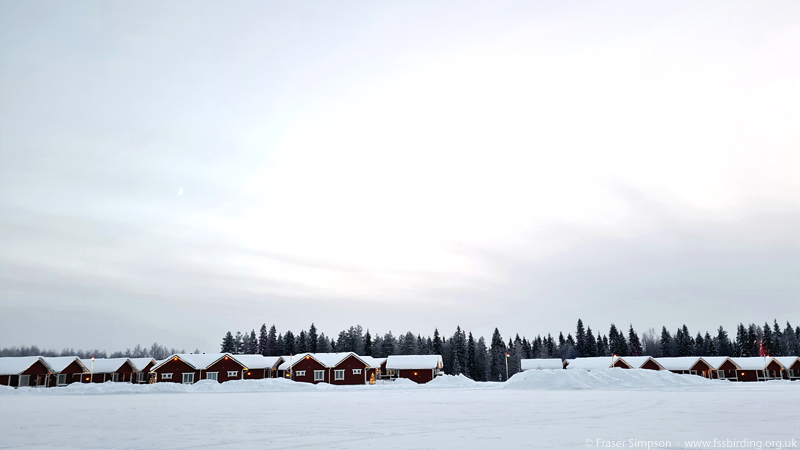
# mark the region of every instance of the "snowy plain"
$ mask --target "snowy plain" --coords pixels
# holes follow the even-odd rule
[[[515,375],[506,383],[476,383],[463,377],[440,377],[424,386],[405,380],[371,386],[308,385],[279,379],[235,381],[225,383],[203,382],[192,385],[164,383],[140,386],[120,383],[74,385],[62,388],[38,389],[0,387],[0,448],[166,449],[215,448],[262,449],[404,449],[491,449],[509,446],[523,448],[634,448],[701,448],[686,444],[690,440],[707,440],[711,445],[736,441],[751,448],[777,448],[776,441],[785,449],[800,438],[800,382],[776,381],[756,383],[737,383],[642,370],[611,369],[592,371],[530,371]]]

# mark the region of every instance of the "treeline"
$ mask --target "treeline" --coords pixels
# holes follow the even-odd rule
[[[149,347],[143,347],[138,344],[132,349],[129,348],[124,351],[117,351],[109,354],[104,350],[86,350],[67,348],[60,351],[44,349],[41,349],[35,345],[31,346],[12,347],[0,349],[0,357],[41,356],[49,357],[68,356],[76,356],[82,359],[88,359],[92,357],[99,358],[118,358],[122,357],[131,358],[141,358],[148,357],[156,359],[163,359],[173,354],[180,353],[187,353],[182,349],[170,348],[154,343]],[[201,353],[198,349],[194,353]]]
[[[296,334],[291,331],[279,334],[274,324],[268,329],[264,323],[257,334],[254,329],[249,332],[225,333],[220,351],[238,354],[261,354],[267,356],[279,356],[310,352],[351,352],[380,358],[392,355],[429,354],[442,354],[445,374],[462,374],[477,381],[502,380],[520,371],[520,359],[555,358],[568,359],[580,357],[617,356],[648,356],[659,357],[688,356],[763,356],[800,355],[800,326],[793,328],[788,321],[782,330],[776,319],[773,325],[738,324],[735,338],[731,338],[721,325],[714,334],[697,332],[694,338],[685,324],[673,333],[663,327],[659,336],[653,328],[639,336],[631,324],[627,331],[619,329],[612,323],[607,334],[596,333],[579,318],[574,334],[560,332],[558,337],[538,335],[530,340],[517,334],[506,342],[496,328],[488,344],[482,335],[477,338],[458,327],[451,337],[443,337],[436,328],[432,336],[414,335],[411,331],[396,337],[390,332],[373,336],[358,325],[341,331],[335,339],[319,332],[314,324]]]

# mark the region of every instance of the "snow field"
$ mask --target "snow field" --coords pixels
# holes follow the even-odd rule
[[[47,389],[0,390],[0,448],[164,449],[216,448],[261,449],[349,449],[370,448],[393,449],[491,449],[508,446],[519,448],[587,448],[586,440],[630,440],[670,441],[673,448],[684,448],[683,440],[708,439],[790,440],[800,438],[800,382],[729,383],[673,374],[643,375],[644,379],[634,370],[609,369],[576,375],[570,371],[521,373],[507,383],[476,383],[463,377],[441,377],[424,386],[405,380],[382,385],[344,387],[324,385],[315,386],[283,380],[247,380],[218,384],[203,382],[188,386],[167,383],[138,386],[111,383]]]

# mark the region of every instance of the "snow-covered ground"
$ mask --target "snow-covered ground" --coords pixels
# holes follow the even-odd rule
[[[151,449],[155,448],[320,449],[432,449],[557,448],[607,448],[616,440],[619,448],[650,448],[668,443],[674,448],[695,448],[684,441],[718,439],[718,445],[735,441],[764,449],[768,441],[780,441],[783,449],[800,439],[800,382],[732,383],[650,371],[612,369],[597,371],[531,371],[516,375],[507,383],[475,383],[463,377],[441,377],[424,386],[403,380],[385,385],[342,387],[300,384],[284,380],[237,381],[220,384],[204,382],[189,386],[166,383],[140,386],[112,383],[45,389],[0,389],[0,447],[7,448]]]

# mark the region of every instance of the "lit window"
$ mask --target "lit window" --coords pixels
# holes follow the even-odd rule
[[[335,370],[334,373],[334,379],[337,380],[344,380],[344,370]]]

